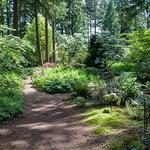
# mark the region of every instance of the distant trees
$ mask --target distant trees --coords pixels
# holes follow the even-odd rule
[[[19,0],[13,0],[13,30],[14,28],[13,34],[14,36],[18,36],[19,34],[19,22],[18,24],[19,20]]]
[[[77,33],[82,33],[85,41],[90,41],[91,35],[98,35],[105,31],[109,31],[111,35],[118,35],[121,33],[127,33],[141,29],[150,28],[150,1],[146,0],[131,0],[133,1],[125,0],[72,0],[11,0],[0,0],[0,24],[5,26],[5,29],[0,31],[2,36],[9,34],[23,38],[25,36],[26,32],[27,25],[32,22],[35,17],[36,27],[35,31],[36,35],[36,42],[37,50],[39,54],[38,58],[39,60],[39,65],[42,65],[42,60],[43,56],[40,56],[43,52],[40,47],[40,37],[38,22],[38,14],[44,15],[45,19],[45,36],[44,61],[48,62],[50,53],[49,48],[49,42],[52,42],[52,47],[53,51],[52,58],[55,63],[56,57],[56,51],[57,31],[61,34],[65,34],[74,36],[76,32]],[[48,30],[48,25],[50,24],[52,28],[52,36],[51,34],[53,40],[49,39]],[[15,29],[11,30],[10,28]]]

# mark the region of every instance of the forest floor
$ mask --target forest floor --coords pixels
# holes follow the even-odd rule
[[[81,113],[76,106],[70,105],[65,104],[64,100],[68,98],[68,94],[61,94],[49,95],[45,93],[36,90],[31,84],[31,79],[27,79],[24,91],[25,95],[25,110],[23,114],[20,118],[15,119],[11,121],[5,122],[0,125],[0,150],[103,150],[106,148],[102,148],[103,142],[106,140],[99,141],[95,136],[91,134],[92,127],[88,127],[81,123],[81,120],[83,120],[83,116],[80,115]]]

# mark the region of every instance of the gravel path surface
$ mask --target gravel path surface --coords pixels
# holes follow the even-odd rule
[[[0,150],[102,150],[101,145],[93,139],[92,135],[90,135],[91,127],[84,126],[81,122],[83,118],[74,106],[68,106],[62,101],[69,96],[64,94],[50,95],[38,91],[34,88],[32,86],[28,78],[24,91],[25,95],[25,110],[23,116],[14,120],[3,123],[0,126]]]

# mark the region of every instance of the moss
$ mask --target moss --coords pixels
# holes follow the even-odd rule
[[[115,108],[111,109],[106,107],[107,108],[96,108],[90,109],[83,114],[85,117],[86,115],[86,119],[82,121],[84,123],[88,125],[94,126],[98,126],[94,131],[97,136],[102,135],[111,134],[117,130],[115,129],[125,129],[131,127],[138,127],[142,124],[138,121],[137,120],[133,120],[125,113],[126,111],[125,109]],[[105,113],[103,113],[107,111],[108,112],[109,109],[109,113]]]

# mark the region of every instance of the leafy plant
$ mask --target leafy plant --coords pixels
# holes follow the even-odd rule
[[[150,29],[148,29],[144,31],[144,30],[137,31],[130,34],[129,33],[130,53],[128,56],[130,58],[129,61],[135,65],[136,65],[137,69],[136,71],[138,76],[143,80],[145,81],[150,78],[149,76],[150,68]]]
[[[38,76],[37,76],[33,79],[33,83],[38,87],[42,89],[47,92],[51,93],[55,93],[64,92],[62,93],[68,92],[66,93],[74,91],[75,92],[79,95],[81,96],[85,96],[85,98],[88,94],[88,88],[90,84],[96,82],[94,83],[99,82],[99,77],[90,73],[88,74],[85,69],[68,68],[62,67],[57,67],[59,68],[49,69],[48,69],[44,71],[44,75]]]
[[[29,60],[30,62],[30,55],[34,50],[29,44],[29,43],[17,37],[8,36],[4,36],[6,37],[0,38],[0,70],[1,71],[13,71],[11,70],[21,71],[22,68],[30,65]]]
[[[75,66],[81,64],[83,64],[84,63],[87,56],[87,48],[84,42],[84,40],[81,34],[77,33],[75,34],[74,35],[74,36],[63,35],[59,37],[59,43],[57,48],[58,54],[58,62],[62,63],[64,65],[71,65]]]
[[[92,67],[96,67],[102,69],[108,70],[112,63],[113,62],[120,59],[123,54],[124,50],[122,46],[123,45],[123,41],[122,40],[115,37],[106,32],[103,33],[102,32],[100,36],[93,36],[91,39],[90,45],[89,48],[89,55],[86,62],[87,66]]]
[[[17,116],[18,115],[23,112],[23,106],[24,108],[23,99],[22,86],[22,82],[21,78],[17,75],[13,73],[8,73],[6,74],[2,73],[4,74],[0,74],[0,121],[3,120],[13,117]]]
[[[124,135],[116,139],[109,142],[108,141],[107,148],[110,150],[119,150],[132,149],[141,150],[143,147],[144,146],[142,140],[137,136],[139,135],[134,136],[136,135]]]

